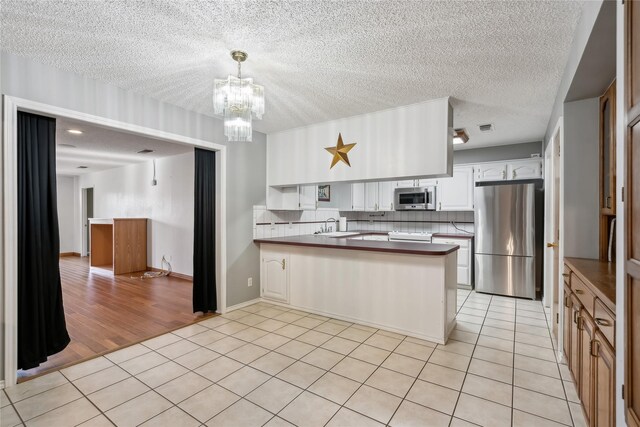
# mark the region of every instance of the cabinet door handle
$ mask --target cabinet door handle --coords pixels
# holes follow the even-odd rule
[[[562,273],[562,276],[564,277],[568,277],[571,275],[568,273]]]
[[[574,310],[573,313],[573,322],[577,324],[578,323],[577,319],[579,312],[580,311]]]
[[[612,197],[610,196],[608,196],[606,200],[606,206],[607,208],[611,208],[611,201]]]
[[[516,170],[513,170],[512,173],[512,178],[515,179],[516,177]]]
[[[285,270],[286,262],[286,260],[284,259],[282,259],[282,269]]]
[[[594,357],[598,357],[598,353],[600,344],[599,341],[595,340],[593,340],[590,344],[590,355]]]
[[[389,209],[393,211],[394,209],[394,205],[392,201],[391,205],[391,209]]]
[[[584,294],[584,291],[580,289],[575,289],[574,292],[579,295]]]
[[[505,179],[506,179],[506,172],[504,169],[502,172],[502,178]]]
[[[594,320],[597,325],[606,327],[611,326],[611,322],[607,319],[601,318],[595,318]]]
[[[441,203],[442,202],[439,202],[439,206],[438,210],[442,211],[440,210],[442,210]]]

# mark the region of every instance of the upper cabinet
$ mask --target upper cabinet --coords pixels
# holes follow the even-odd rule
[[[364,189],[365,197],[365,211],[393,211],[393,202],[394,190],[396,187],[396,181],[385,181],[383,182],[368,182],[364,184],[365,190]]]
[[[437,192],[436,196],[438,201],[438,210],[447,211],[473,211],[474,207],[474,166],[455,166],[453,172],[453,176],[449,178],[439,178],[438,183]]]
[[[543,176],[543,160],[540,158],[531,158],[531,159],[496,162],[475,165],[475,182],[488,181],[518,180],[531,179],[541,179]]]
[[[507,179],[511,180],[530,179],[537,179],[542,178],[542,159],[540,158],[530,160],[511,162],[507,163]]]
[[[484,164],[480,164],[476,166],[476,172],[475,181],[492,181],[503,180],[507,179],[507,167],[506,163],[488,163]]]
[[[318,187],[314,185],[310,185],[306,186],[299,186],[299,209],[304,210],[313,210],[317,208],[317,203]]]
[[[365,192],[365,211],[378,211],[378,182],[368,182],[364,184]]]

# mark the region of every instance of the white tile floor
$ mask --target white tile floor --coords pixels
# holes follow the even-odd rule
[[[486,295],[460,290],[458,324],[447,345],[440,345],[373,328],[261,303],[217,317],[78,365],[0,391],[0,425],[6,427],[19,425],[36,426],[271,426],[466,426],[470,425],[507,426],[584,425],[581,409],[566,365],[557,364],[542,303]]]

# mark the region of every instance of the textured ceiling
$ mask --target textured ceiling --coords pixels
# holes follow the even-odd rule
[[[236,71],[228,52],[237,47],[250,53],[242,72],[266,88],[267,109],[263,120],[254,124],[258,131],[270,132],[445,96],[453,96],[454,126],[467,128],[471,138],[466,148],[542,139],[583,2],[575,1],[321,1],[48,1],[2,0],[0,37],[2,49],[63,69],[80,73],[196,111],[212,115],[211,96],[213,79]],[[479,134],[477,124],[493,122],[496,130],[490,134]]]
[[[193,147],[189,145],[182,145],[90,125],[83,122],[58,118],[56,122],[56,172],[60,175],[78,175],[150,161],[154,159],[181,154],[193,151]],[[83,134],[79,135],[67,133],[69,129],[81,130]],[[138,154],[142,149],[152,149],[152,153]],[[80,165],[87,166],[87,169],[77,169]]]

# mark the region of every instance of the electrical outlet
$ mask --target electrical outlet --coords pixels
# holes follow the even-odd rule
[[[252,285],[252,277],[249,277],[248,280],[247,285],[248,283],[248,287],[251,287]]]

